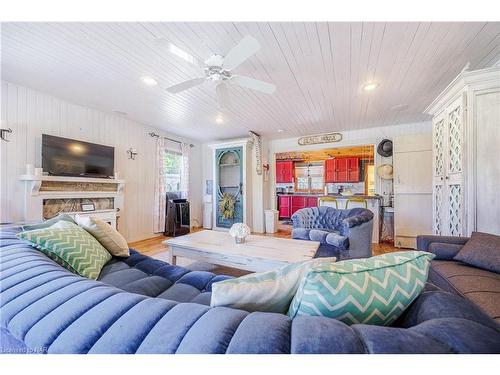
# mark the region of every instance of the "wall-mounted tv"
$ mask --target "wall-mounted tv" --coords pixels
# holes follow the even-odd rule
[[[43,170],[51,175],[64,176],[74,176],[87,177],[108,178],[114,176],[114,147],[107,146],[65,138],[42,134],[42,166]]]

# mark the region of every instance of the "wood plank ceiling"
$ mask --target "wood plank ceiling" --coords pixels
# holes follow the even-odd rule
[[[107,111],[121,111],[134,120],[195,139],[206,140],[244,136],[250,130],[272,138],[287,137],[421,121],[428,119],[422,112],[425,108],[468,62],[472,69],[488,67],[500,59],[500,23],[198,23],[2,23],[2,79],[42,91],[76,103]],[[251,35],[259,41],[262,47],[258,53],[236,69],[236,73],[275,83],[278,89],[272,96],[233,86],[230,90],[231,109],[220,111],[217,107],[214,87],[208,84],[174,95],[163,90],[169,86],[200,75],[198,69],[157,46],[154,41],[156,37],[163,37],[204,61],[213,53],[224,55],[245,35]],[[374,80],[381,85],[372,92],[362,91],[363,84]],[[140,79],[149,75],[160,83],[154,87],[146,86]],[[215,118],[223,117],[224,124],[217,124]]]

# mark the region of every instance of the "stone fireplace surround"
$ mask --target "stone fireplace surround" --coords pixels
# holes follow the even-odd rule
[[[79,177],[35,175],[23,175],[19,178],[24,184],[24,222],[34,222],[53,217],[62,211],[72,216],[79,214],[97,217],[107,222],[115,228],[117,227],[117,220],[123,211],[125,181],[120,179],[110,179]],[[94,203],[95,211],[82,211],[82,204]]]

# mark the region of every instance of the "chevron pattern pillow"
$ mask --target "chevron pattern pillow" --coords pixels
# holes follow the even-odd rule
[[[55,224],[47,228],[22,232],[16,235],[20,238],[30,241],[33,245],[59,264],[72,272],[91,279],[97,279],[103,266],[112,258],[108,251],[90,234],[76,224],[66,221],[60,221]]]
[[[330,264],[326,264],[311,268],[301,284],[289,308],[288,315],[292,317],[300,315],[323,316],[337,319],[349,325],[359,323],[378,325],[389,325],[393,323],[422,291],[427,279],[430,262],[435,256],[427,252],[413,251],[405,251],[386,254],[365,259],[348,260]]]

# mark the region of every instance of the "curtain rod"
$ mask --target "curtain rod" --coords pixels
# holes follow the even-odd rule
[[[183,142],[170,138],[166,137],[163,137],[163,138],[179,144],[183,143]],[[152,137],[156,137],[159,138],[160,136],[160,135],[153,132],[149,132],[151,133],[147,133]],[[193,144],[189,144],[189,145],[191,148],[195,146]]]

